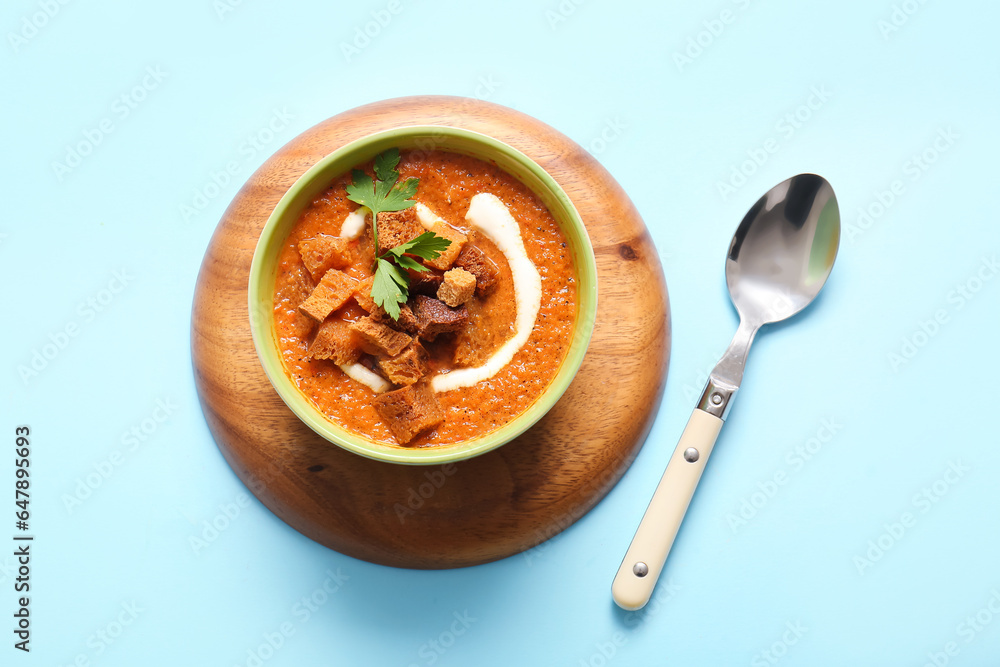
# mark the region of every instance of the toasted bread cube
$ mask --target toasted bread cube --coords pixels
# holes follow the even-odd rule
[[[416,271],[411,269],[407,269],[410,282],[409,291],[410,295],[421,294],[428,296],[435,296],[439,287],[443,281],[443,276],[437,273],[430,271]]]
[[[330,313],[339,308],[352,296],[359,281],[338,270],[332,269],[326,273],[307,299],[299,307],[300,312],[321,323]]]
[[[488,295],[495,287],[499,278],[499,269],[479,248],[473,245],[466,245],[455,261],[455,266],[462,268],[474,275],[477,281],[475,294],[480,297]]]
[[[348,364],[356,362],[361,354],[360,344],[355,338],[350,329],[349,323],[343,320],[335,319],[328,319],[318,327],[315,337],[306,354],[306,359],[328,359],[339,365]]]
[[[417,219],[415,210],[412,206],[400,211],[379,213],[377,220],[378,236],[378,243],[382,252],[407,242],[415,238],[426,231]]]
[[[374,280],[374,277],[371,276],[361,281],[360,281],[353,295],[359,306],[369,313],[372,313],[377,307],[371,296],[371,292]]]
[[[445,419],[445,414],[430,386],[425,382],[419,382],[413,385],[379,395],[373,399],[374,407],[399,443],[406,445],[418,434],[442,423]]]
[[[428,371],[426,363],[427,353],[418,341],[414,341],[397,356],[379,359],[378,365],[388,380],[399,385],[412,385],[426,375]]]
[[[437,292],[437,297],[450,307],[457,307],[467,302],[473,295],[477,284],[475,276],[464,269],[456,268],[445,272],[443,282]]]
[[[359,305],[370,314],[372,320],[402,331],[413,334],[417,333],[418,328],[416,319],[408,304],[400,304],[400,314],[397,320],[392,319],[381,306],[378,306],[370,296],[374,278],[369,277],[359,283],[358,287],[354,294],[355,299]]]
[[[302,262],[294,262],[287,272],[283,281],[279,281],[275,294],[273,304],[275,308],[284,311],[289,311],[293,314],[292,323],[292,333],[297,338],[304,339],[308,338],[316,324],[313,319],[299,312],[298,308],[308,297],[315,288],[315,284],[306,268]],[[261,311],[252,311],[250,316],[255,317],[261,315]]]
[[[451,241],[450,245],[435,259],[424,259],[423,264],[428,267],[442,271],[444,271],[451,267],[462,250],[468,239],[466,235],[459,231],[445,224],[437,223],[431,227],[430,231],[442,237]]]
[[[411,334],[416,334],[419,330],[419,324],[414,313],[408,304],[400,304],[400,312],[398,318],[394,319],[387,313],[383,307],[376,305],[373,311],[371,311],[371,318],[375,321],[389,326],[395,329]]]
[[[314,238],[304,240],[298,244],[299,253],[314,281],[318,281],[331,269],[344,269],[352,262],[349,247],[350,240],[343,238],[321,234]]]
[[[315,288],[316,284],[305,266],[301,263],[295,262],[287,274],[287,280],[284,286],[280,290],[275,301],[285,301],[290,308],[296,308],[305,301]]]
[[[359,319],[350,325],[350,329],[361,338],[368,352],[373,354],[387,356],[394,356],[398,354],[412,341],[412,337],[404,333],[395,330],[384,324],[374,321],[371,316]]]
[[[467,308],[463,305],[453,309],[440,300],[417,294],[411,301],[413,310],[418,322],[418,336],[426,341],[433,341],[440,333],[449,333],[457,331],[464,327],[469,317]]]

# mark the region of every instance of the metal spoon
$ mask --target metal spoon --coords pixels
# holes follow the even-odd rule
[[[680,439],[613,582],[612,592],[615,602],[627,611],[642,608],[649,600],[692,497],[741,382],[750,346],[760,326],[788,319],[812,302],[827,280],[837,254],[840,235],[840,217],[836,198],[829,182],[816,174],[801,174],[780,183],[759,199],[744,217],[731,242],[726,263],[726,277],[730,295],[741,319],[733,341],[711,374],[705,390]]]

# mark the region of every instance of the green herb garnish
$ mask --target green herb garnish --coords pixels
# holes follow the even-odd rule
[[[346,187],[348,199],[367,207],[371,211],[375,245],[375,256],[379,256],[377,225],[378,213],[404,210],[416,204],[411,198],[416,192],[419,181],[417,178],[409,178],[401,185],[397,184],[399,173],[395,169],[400,159],[398,148],[392,148],[376,156],[374,163],[375,181],[363,171],[356,169],[352,171],[352,183]]]
[[[381,253],[378,244],[377,218],[379,213],[404,210],[416,204],[411,198],[416,192],[419,179],[410,177],[402,184],[397,184],[399,174],[396,170],[400,157],[398,148],[392,148],[376,156],[374,163],[375,181],[365,172],[355,169],[352,173],[352,183],[346,187],[348,199],[368,208],[372,215],[372,225],[376,262],[371,296],[375,303],[383,308],[394,320],[398,320],[401,304],[408,300],[409,276],[402,268],[426,272],[427,268],[406,254],[414,255],[426,259],[435,259],[452,242],[431,232],[425,232],[407,242]]]

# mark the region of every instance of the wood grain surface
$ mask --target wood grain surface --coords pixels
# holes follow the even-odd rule
[[[342,553],[376,563],[409,568],[450,568],[484,563],[524,551],[559,533],[592,508],[615,484],[633,460],[652,425],[666,378],[670,338],[669,305],[659,258],[642,219],[620,186],[587,151],[542,122],[502,106],[466,98],[429,96],[386,100],[348,111],[308,129],[274,154],[243,186],[223,216],[206,252],[196,286],[192,318],[192,353],[196,383],[206,420],[225,458],[251,491],[280,518],[308,537]],[[247,287],[251,258],[260,233],[274,206],[296,179],[322,157],[356,138],[394,127],[423,124],[455,126],[481,132],[512,145],[537,161],[566,191],[583,217],[595,250],[599,275],[599,302],[595,330],[583,365],[561,400],[542,420],[515,441],[475,459],[444,466],[404,466],[367,460],[323,440],[294,416],[271,387],[256,356],[249,329]]]

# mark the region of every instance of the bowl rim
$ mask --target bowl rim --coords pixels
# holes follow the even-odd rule
[[[248,309],[252,339],[258,359],[268,379],[286,406],[307,426],[330,443],[367,458],[398,464],[427,465],[455,462],[475,457],[504,445],[523,433],[545,415],[558,401],[572,382],[585,356],[595,326],[598,294],[596,259],[587,229],[571,199],[551,175],[529,156],[506,143],[480,132],[444,125],[411,125],[375,132],[351,141],[324,156],[297,178],[275,205],[257,240],[248,277]],[[269,256],[276,257],[294,223],[278,238],[277,229],[294,204],[304,205],[298,200],[332,164],[355,155],[340,174],[371,159],[385,148],[371,149],[393,140],[414,141],[428,135],[446,139],[429,149],[463,153],[447,145],[448,139],[482,147],[480,154],[471,156],[494,164],[514,177],[540,198],[571,242],[578,294],[577,313],[569,348],[555,375],[535,401],[505,425],[488,433],[459,443],[423,448],[412,448],[383,444],[350,431],[322,413],[290,379],[275,339],[273,309],[260,307],[262,297],[272,304],[274,283],[265,273]],[[540,192],[520,175],[497,163],[497,156],[536,179],[546,192]],[[335,173],[324,178],[324,184],[337,177]],[[554,202],[562,210],[552,211]]]

